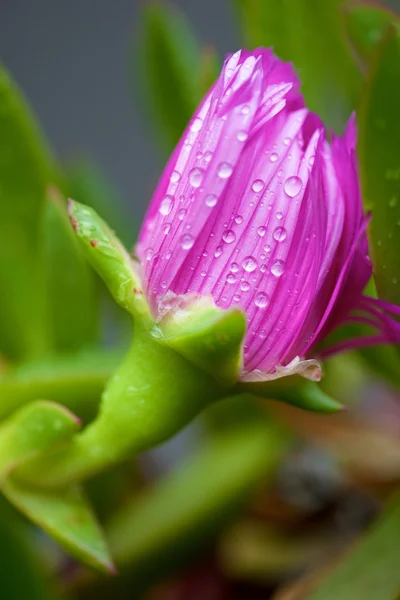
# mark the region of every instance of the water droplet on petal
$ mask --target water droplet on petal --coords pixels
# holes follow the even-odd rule
[[[253,183],[252,186],[252,190],[257,193],[261,191],[263,189],[264,185],[264,181],[260,179],[256,179]]]
[[[270,162],[274,162],[273,163],[277,161],[279,157],[277,153],[271,153],[270,157],[269,158]]]
[[[283,217],[283,213],[281,212],[277,212],[276,214],[276,218],[279,220],[281,220]]]
[[[171,258],[172,254],[172,252],[171,251],[167,251],[165,255],[165,259],[168,260]]]
[[[267,244],[268,245],[264,246],[264,250],[266,253],[270,253],[271,251],[271,246]]]
[[[153,258],[154,254],[154,249],[152,248],[147,248],[145,252],[145,259],[149,261]]]
[[[291,138],[290,137],[286,137],[283,141],[283,143],[285,146],[289,146],[291,142]]]
[[[214,253],[215,258],[217,258],[222,255],[223,251],[223,250],[222,246],[217,246],[217,247]]]
[[[244,258],[242,262],[242,266],[245,271],[250,273],[250,272],[254,271],[257,267],[257,262],[253,256],[248,256]]]
[[[210,207],[210,208],[215,206],[217,203],[218,199],[216,195],[214,194],[208,194],[205,199],[205,202],[206,206]]]
[[[248,105],[244,105],[241,110],[241,114],[245,115],[249,114],[250,110],[250,107]]]
[[[264,226],[259,226],[257,229],[257,233],[260,237],[264,237],[266,232],[266,227]]]
[[[181,246],[184,250],[188,250],[193,247],[194,241],[194,237],[190,234],[186,234],[182,236],[181,241]]]
[[[286,229],[283,227],[278,227],[274,229],[273,235],[274,239],[279,242],[283,242],[286,239],[287,233]]]
[[[310,166],[313,166],[315,160],[315,156],[312,156],[310,157],[308,162]]]
[[[232,284],[236,282],[236,277],[233,273],[229,273],[227,276],[227,282],[230,284]]]
[[[241,142],[242,142],[246,141],[248,137],[248,133],[245,131],[239,131],[237,134],[237,140]]]
[[[280,277],[283,275],[285,268],[284,261],[278,259],[273,262],[271,266],[271,273],[276,277]]]
[[[179,220],[183,220],[185,216],[187,211],[185,211],[187,210],[183,208],[179,210],[178,215],[177,215]]]
[[[240,285],[240,289],[245,292],[249,290],[250,288],[250,286],[248,282],[246,281],[242,281]]]
[[[231,272],[235,273],[239,271],[240,267],[239,267],[238,263],[234,262],[232,264],[231,262],[230,268]]]
[[[243,223],[243,217],[240,215],[236,215],[234,219],[235,223],[239,225]]]
[[[167,196],[160,202],[159,212],[163,215],[167,216],[166,215],[170,214],[171,211],[173,207],[174,201],[173,197],[169,196]]]
[[[200,277],[205,277],[207,273],[205,272],[207,271],[201,271],[200,275],[202,276]]]
[[[260,271],[261,273],[265,273],[267,269],[267,266],[264,264],[260,266]],[[265,259],[265,255],[263,255],[264,257]]]
[[[232,174],[233,170],[232,165],[226,162],[223,162],[219,164],[217,173],[218,175],[221,179],[225,179],[229,178]]]
[[[166,236],[168,234],[171,228],[171,223],[166,223],[163,227],[163,232]]]
[[[192,169],[189,173],[189,181],[192,186],[196,188],[200,187],[201,184],[204,176],[204,170],[196,167]]]
[[[170,179],[171,183],[177,183],[179,180],[181,176],[179,172],[177,171],[173,171],[171,174]]]
[[[223,233],[222,238],[225,243],[229,244],[233,243],[236,239],[236,235],[232,230],[228,230]]]
[[[190,128],[192,132],[197,132],[201,130],[203,123],[202,119],[196,117],[192,123]]]
[[[261,292],[257,294],[255,300],[255,305],[260,308],[264,308],[267,306],[269,298],[268,297],[264,292]]]
[[[284,184],[284,190],[286,194],[286,195],[292,198],[298,195],[302,187],[302,181],[299,177],[295,176],[292,176],[287,179],[286,180]]]

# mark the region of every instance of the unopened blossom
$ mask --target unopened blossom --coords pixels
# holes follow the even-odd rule
[[[198,108],[171,157],[159,182],[141,231],[137,251],[141,265],[144,289],[155,318],[162,319],[176,297],[211,297],[219,308],[241,307],[247,318],[247,331],[243,351],[243,379],[267,378],[299,370],[299,365],[312,366],[320,343],[333,329],[350,320],[370,325],[374,332],[371,336],[348,340],[326,352],[368,344],[389,342],[399,339],[400,324],[389,316],[391,312],[399,314],[399,308],[364,296],[363,291],[371,276],[372,268],[367,252],[366,228],[369,220],[363,215],[357,166],[355,119],[351,117],[343,137],[332,136],[328,143],[325,127],[319,118],[305,107],[298,80],[291,65],[280,61],[270,50],[258,49],[252,52],[240,51],[226,59],[219,78]],[[319,378],[319,368],[312,376]]]

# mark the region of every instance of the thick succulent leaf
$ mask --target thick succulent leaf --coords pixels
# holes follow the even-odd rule
[[[223,385],[232,386],[239,379],[242,360],[242,346],[246,328],[246,316],[239,310],[220,311],[216,306],[207,304],[202,306],[200,302],[195,302],[185,310],[177,310],[168,318],[153,329],[153,333],[161,342],[165,343],[208,373],[212,375]]]
[[[108,226],[97,214],[92,208],[70,200],[69,205],[69,217],[78,238],[88,260],[106,283],[113,297],[123,308],[132,313],[147,313],[148,309],[141,289],[136,267],[133,261],[119,240]]]
[[[319,2],[312,0],[279,0],[235,0],[239,15],[241,25],[244,29],[245,43],[250,48],[261,46],[268,47],[273,46],[275,51],[282,59],[292,61],[298,70],[303,86],[303,90],[309,107],[320,115],[329,126],[342,127],[355,103],[360,83],[360,76],[353,59],[346,45],[345,34],[340,12],[341,0],[326,0]]]
[[[1,424],[0,431],[0,483],[19,465],[32,456],[63,440],[70,439],[79,426],[79,420],[65,408],[48,401],[36,401],[22,408]]]
[[[87,263],[69,222],[66,204],[63,198],[55,188],[50,188],[47,193],[43,227],[44,267],[47,304],[47,318],[53,347],[61,351],[73,351],[85,345],[95,342],[99,332],[98,295],[94,279],[94,274]]]
[[[387,30],[384,40],[371,67],[366,87],[363,94],[359,115],[359,127],[360,131],[359,152],[365,208],[373,213],[369,233],[370,244],[374,268],[374,275],[379,296],[388,301],[400,304],[400,159],[399,155],[400,137],[400,122],[398,116],[398,109],[400,105],[400,31],[392,25]]]
[[[3,491],[7,498],[29,518],[36,524],[41,527],[52,537],[68,552],[79,560],[92,567],[103,572],[110,573],[115,572],[101,529],[88,503],[79,487],[75,486],[52,492],[29,487],[11,477],[7,481]]]
[[[1,596],[2,600],[28,599],[33,600],[56,600],[56,594],[51,590],[50,581],[46,581],[44,569],[35,555],[35,550],[29,542],[26,535],[26,530],[18,521],[5,504],[0,507],[0,568]]]
[[[190,119],[200,99],[202,90],[198,76],[200,69],[200,50],[186,20],[174,7],[164,3],[146,3],[142,8],[141,37],[141,47],[139,53],[142,62],[143,84],[147,92],[147,102],[153,109],[155,121],[158,125],[157,134],[163,133],[167,151],[172,150]]]
[[[125,506],[110,522],[107,531],[110,544],[117,563],[135,570],[135,581],[168,573],[171,568],[180,565],[202,549],[205,543],[226,525],[236,514],[258,482],[272,477],[279,461],[287,445],[287,440],[280,430],[259,420],[215,438],[189,458],[172,473],[168,475],[151,489],[145,491]]]
[[[400,24],[400,17],[388,7],[370,0],[366,0],[362,2],[352,2],[346,3],[343,10],[347,32],[351,46],[356,54],[361,66],[365,69],[368,65],[370,60],[373,56],[386,28],[389,23]]]
[[[0,226],[0,352],[13,359],[19,359],[37,355],[45,351],[48,345],[45,325],[44,294],[43,277],[40,260],[41,252],[41,220],[44,207],[46,187],[54,181],[54,170],[52,161],[35,122],[20,93],[5,70],[0,66],[0,203],[1,207]]]
[[[361,542],[350,553],[345,555],[337,568],[331,573],[314,594],[306,597],[310,600],[354,600],[360,598],[364,600],[392,600],[398,597],[400,590],[400,578],[398,544],[398,533],[400,526],[400,497],[398,493],[385,512]]]
[[[122,354],[117,351],[96,350],[76,353],[72,356],[57,357],[43,361],[38,361],[24,364],[9,370],[0,377],[0,418],[4,418],[19,407],[38,398],[49,398],[67,407],[75,413],[84,418],[93,417],[98,407],[100,397],[106,383],[121,360]]]

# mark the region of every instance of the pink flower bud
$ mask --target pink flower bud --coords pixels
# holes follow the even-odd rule
[[[367,254],[366,227],[368,220],[363,216],[355,150],[356,144],[355,119],[351,118],[343,137],[335,137],[329,144],[322,121],[306,108],[299,90],[299,82],[290,64],[282,63],[270,50],[258,49],[252,52],[239,51],[226,60],[219,78],[197,110],[171,157],[156,190],[141,231],[137,251],[141,264],[144,289],[155,318],[161,318],[172,296],[185,294],[210,296],[221,310],[238,305],[246,314],[248,328],[244,346],[244,378],[268,378],[284,371],[298,370],[299,359],[312,357],[316,346],[331,330],[349,319],[365,322],[379,331],[375,336],[346,341],[344,347],[398,340],[400,325],[387,314],[400,309],[363,296],[362,292],[371,276],[372,268]]]

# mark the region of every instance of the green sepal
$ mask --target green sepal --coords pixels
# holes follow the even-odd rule
[[[133,260],[115,234],[93,209],[69,199],[69,214],[70,220],[88,260],[107,285],[113,297],[124,309],[133,314],[147,315],[149,310],[143,294]]]
[[[368,234],[374,269],[374,276],[379,296],[388,301],[400,305],[400,166],[399,157],[400,135],[400,122],[398,116],[400,101],[400,30],[390,24],[370,70],[364,91],[358,116],[360,134],[359,139],[359,155],[365,208],[373,214]]]
[[[344,407],[342,404],[325,393],[317,383],[301,380],[297,377],[292,376],[273,381],[253,382],[239,382],[235,389],[238,393],[242,392],[251,394],[255,396],[271,400],[277,400],[308,411],[328,414],[343,411]]]
[[[391,23],[400,25],[400,17],[388,7],[367,0],[363,2],[350,2],[344,5],[343,11],[347,32],[350,43],[358,58],[362,66],[366,67],[373,56],[376,50],[377,45],[381,42],[383,34],[388,24]]]
[[[174,311],[153,328],[152,335],[169,346],[212,376],[221,384],[227,386],[233,386],[240,376],[243,350],[242,345],[246,330],[246,318],[244,313],[239,309],[222,310],[218,308],[206,298],[199,298],[198,300],[194,299],[185,309]]]
[[[29,486],[11,477],[6,482],[3,491],[8,500],[36,524],[42,528],[64,548],[70,554],[86,564],[102,572],[109,573],[115,573],[115,569],[110,556],[100,527],[89,504],[79,486],[75,485],[55,491],[41,490]]]
[[[69,440],[79,427],[79,420],[65,408],[52,402],[44,401],[36,401],[20,409],[7,420],[2,422],[0,428],[0,485],[7,477],[18,466],[31,457],[62,441]]]
[[[74,351],[86,345],[94,343],[98,337],[99,331],[99,323],[98,290],[95,285],[94,274],[87,262],[69,222],[66,203],[61,194],[54,186],[47,190],[47,201],[45,206],[43,228],[44,262],[45,283],[47,303],[47,320],[50,326],[49,331],[52,338],[52,346],[59,351]]]

